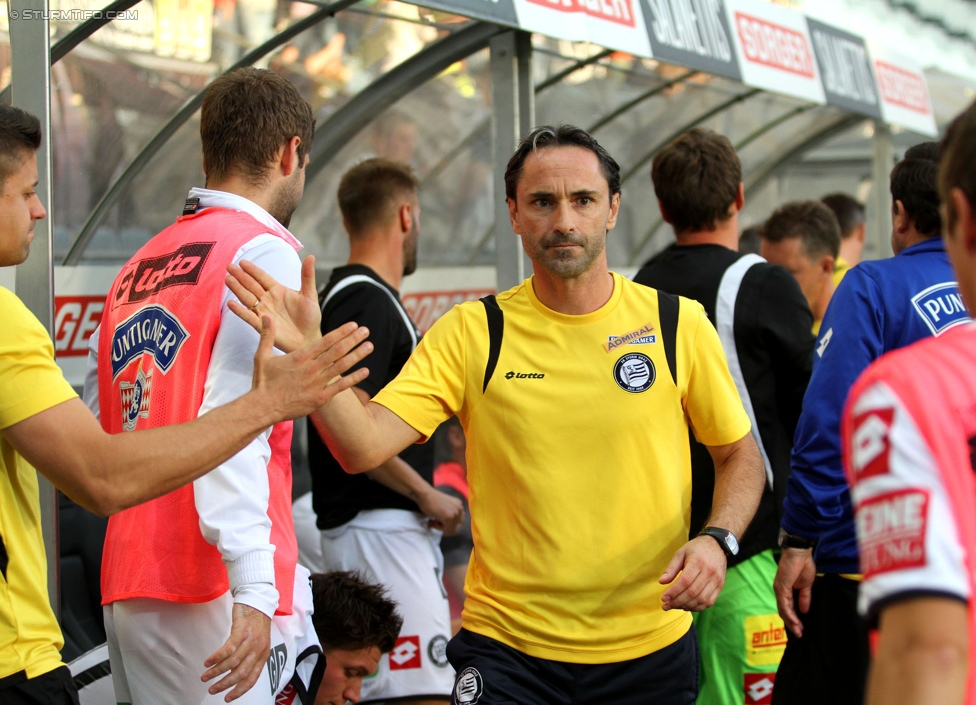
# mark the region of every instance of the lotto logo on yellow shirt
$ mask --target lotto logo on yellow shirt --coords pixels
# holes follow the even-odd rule
[[[779,664],[787,642],[787,636],[784,623],[778,614],[772,614],[752,616],[745,619],[746,664],[750,666],[766,666]]]

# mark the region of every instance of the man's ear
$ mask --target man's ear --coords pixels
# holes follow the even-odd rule
[[[398,212],[399,224],[402,232],[407,233],[411,230],[412,224],[412,206],[408,203],[404,203],[399,207]]]
[[[290,176],[296,171],[306,166],[299,159],[298,152],[301,142],[301,138],[296,135],[286,142],[281,151],[281,156],[279,161],[281,172],[283,176]]]
[[[910,219],[902,201],[896,200],[893,205],[892,218],[893,227],[895,231],[904,233],[907,232],[910,226]]]
[[[736,212],[740,212],[744,208],[745,202],[744,189],[744,185],[741,181],[737,186],[737,191],[734,203]]]
[[[658,198],[657,202],[659,207],[660,214],[664,222],[668,223],[669,225],[673,225],[673,222],[662,202]]]
[[[828,276],[832,276],[835,268],[835,258],[829,254],[823,256],[820,261],[820,267],[823,273]]]
[[[957,231],[960,235],[965,252],[976,255],[976,212],[963,191],[957,187],[950,190],[949,195],[951,206],[954,211],[956,226],[950,230],[947,228],[950,237],[954,237]]]
[[[506,201],[508,206],[512,230],[516,235],[520,235],[520,228],[518,220],[518,215],[517,206],[514,199],[508,198]]]

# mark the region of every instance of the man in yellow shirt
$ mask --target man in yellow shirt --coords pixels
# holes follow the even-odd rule
[[[697,650],[689,612],[708,608],[722,589],[727,561],[754,513],[765,480],[762,463],[715,331],[699,304],[632,283],[608,269],[605,240],[615,225],[620,202],[619,165],[587,132],[571,126],[537,128],[521,142],[506,171],[506,192],[512,225],[533,263],[534,276],[492,299],[455,306],[432,327],[397,377],[364,406],[352,393],[339,395],[312,416],[319,432],[348,473],[368,470],[411,443],[425,441],[440,423],[456,413],[465,429],[474,551],[468,570],[462,628],[446,649],[456,672],[454,703],[590,703],[690,705],[697,695]],[[244,304],[231,307],[254,326],[258,318],[243,308],[260,300],[263,309],[283,311],[278,342],[285,350],[316,335],[314,282],[307,276],[301,293],[287,291],[255,267],[230,268],[239,283],[230,285]],[[703,534],[688,541],[690,502],[689,426],[715,459],[716,485],[712,514]]]
[[[835,288],[839,285],[847,271],[861,261],[866,235],[865,206],[849,195],[837,192],[823,196],[820,200],[832,210],[837,218],[840,227],[841,237],[839,252],[835,262],[833,278]]]
[[[840,229],[833,212],[820,201],[795,201],[783,205],[768,218],[760,233],[762,239],[760,253],[768,262],[782,266],[796,278],[812,312],[814,320],[813,333],[818,336],[821,323],[835,288],[833,273],[840,245]]]
[[[13,293],[0,286],[0,310],[4,315],[0,333],[0,702],[52,705],[78,702],[77,692],[59,653],[64,641],[48,599],[36,469],[71,498],[92,511],[107,515],[184,485],[227,459],[275,422],[301,416],[364,377],[355,373],[335,379],[370,351],[367,343],[345,356],[367,333],[351,325],[322,340],[322,344],[284,357],[272,357],[273,329],[265,327],[256,357],[252,392],[189,423],[142,432],[108,435],[74,392],[54,362],[53,343],[42,325]],[[35,191],[38,180],[36,152],[41,140],[39,120],[16,107],[0,106],[0,267],[21,264],[29,254],[35,222],[47,215]],[[241,634],[237,655],[250,657],[225,677],[229,684],[247,683],[254,669],[263,670],[262,644]],[[294,385],[295,378],[314,380],[310,385]]]

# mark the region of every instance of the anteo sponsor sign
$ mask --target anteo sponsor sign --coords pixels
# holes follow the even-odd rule
[[[928,519],[929,493],[920,489],[910,489],[880,495],[866,500],[859,505],[856,512],[857,529],[861,555],[861,570],[867,576],[903,569],[922,567],[926,564],[925,538]]]
[[[105,295],[96,296],[55,296],[55,305],[54,343],[57,357],[85,357],[88,353],[88,342],[92,333],[100,323],[105,303]]]
[[[875,409],[855,417],[850,451],[853,470],[858,481],[866,479],[870,477],[889,473],[890,434],[894,413],[894,409]]]
[[[881,115],[877,87],[871,65],[871,60],[863,38],[808,18],[808,26],[824,89],[826,99],[828,103],[875,118],[880,119]]]
[[[722,0],[643,0],[643,10],[654,58],[738,80],[741,78],[727,17]]]

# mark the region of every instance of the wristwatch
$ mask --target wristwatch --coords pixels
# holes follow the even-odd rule
[[[817,543],[817,539],[810,539],[791,534],[784,529],[780,527],[778,543],[781,548],[814,549]]]
[[[730,531],[722,528],[711,526],[706,526],[700,531],[699,535],[706,535],[710,536],[716,540],[726,554],[727,558],[731,558],[737,555],[739,551],[739,544],[734,534]]]

